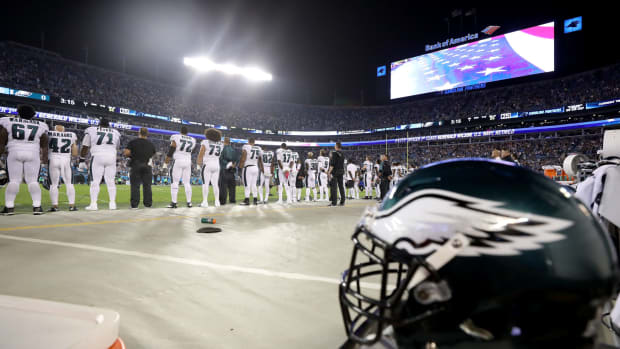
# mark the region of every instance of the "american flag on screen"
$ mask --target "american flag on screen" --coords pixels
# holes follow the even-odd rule
[[[391,99],[484,83],[502,80],[554,71],[554,22],[545,24],[521,30],[446,49],[420,56],[391,63]]]

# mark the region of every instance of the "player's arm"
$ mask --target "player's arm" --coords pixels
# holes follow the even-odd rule
[[[6,145],[7,145],[8,141],[8,133],[7,131],[4,127],[0,126],[0,155],[2,155],[4,153]]]
[[[206,147],[203,145],[202,144],[197,158],[197,164],[199,167],[202,166],[203,163],[203,159],[206,151]]]
[[[49,139],[47,133],[44,133],[40,138],[40,139],[41,159],[42,163],[47,164],[48,160],[48,153]]]
[[[176,149],[176,142],[173,140],[170,145],[170,147],[166,156],[164,163],[167,164],[169,163]]]
[[[243,148],[240,160],[238,167],[241,168],[243,168],[247,155],[247,151],[244,149]]]
[[[261,173],[265,172],[264,171],[264,167],[262,159],[262,155],[261,154],[258,158],[258,164],[260,172]]]

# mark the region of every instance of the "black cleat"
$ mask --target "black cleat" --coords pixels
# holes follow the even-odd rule
[[[258,199],[256,198],[253,199],[253,204],[256,205],[258,205]]]
[[[55,207],[51,207],[51,208],[46,211],[49,212],[58,212],[59,210],[59,209]]]
[[[249,198],[247,198],[239,205],[248,206],[250,205],[249,200]]]
[[[167,207],[168,208],[177,208],[177,203],[175,203],[171,202]]]
[[[342,202],[338,205],[341,206],[345,206],[345,204],[346,203]]]
[[[9,208],[5,206],[2,212],[0,213],[3,215],[9,216],[14,215],[14,208]]]
[[[43,213],[43,211],[41,207],[33,207],[33,214],[36,215],[42,215]]]
[[[193,206],[191,202],[188,202],[187,205],[188,208],[192,208]]]
[[[78,208],[75,206],[73,206],[69,208],[69,211],[73,212],[78,211]]]
[[[335,207],[338,205],[336,204],[331,203],[327,206],[330,207]]]

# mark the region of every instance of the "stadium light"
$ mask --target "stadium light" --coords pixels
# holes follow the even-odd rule
[[[184,65],[191,67],[200,72],[218,71],[230,75],[240,75],[251,81],[272,81],[273,79],[272,75],[255,67],[239,67],[232,64],[218,64],[205,57],[184,57]]]

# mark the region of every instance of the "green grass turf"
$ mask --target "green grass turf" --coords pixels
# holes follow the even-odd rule
[[[15,212],[18,213],[32,212],[32,202],[28,190],[27,185],[22,184],[15,203]],[[152,186],[153,198],[153,207],[165,207],[171,202],[170,190],[170,186]],[[84,184],[76,184],[76,204],[80,210],[90,204],[90,197],[89,186]],[[130,206],[130,186],[126,185],[117,185],[117,196],[116,201],[118,209],[128,209]],[[107,209],[109,200],[108,198],[107,185],[101,184],[98,203],[99,209]],[[65,186],[61,185],[59,189],[59,208],[62,210],[68,210],[68,204]],[[202,190],[201,186],[192,186],[192,203],[197,207],[202,201]],[[51,207],[49,192],[42,188],[42,206],[45,211]],[[185,207],[185,193],[183,185],[179,186],[178,203],[179,207]],[[239,185],[236,189],[237,204],[244,199],[244,188]],[[277,201],[277,187],[270,187],[271,196],[269,201]],[[0,189],[1,208],[4,207],[5,195],[6,187]],[[210,188],[209,199],[209,204],[212,205],[214,201],[213,191]],[[305,192],[302,192],[302,199],[305,199]]]

